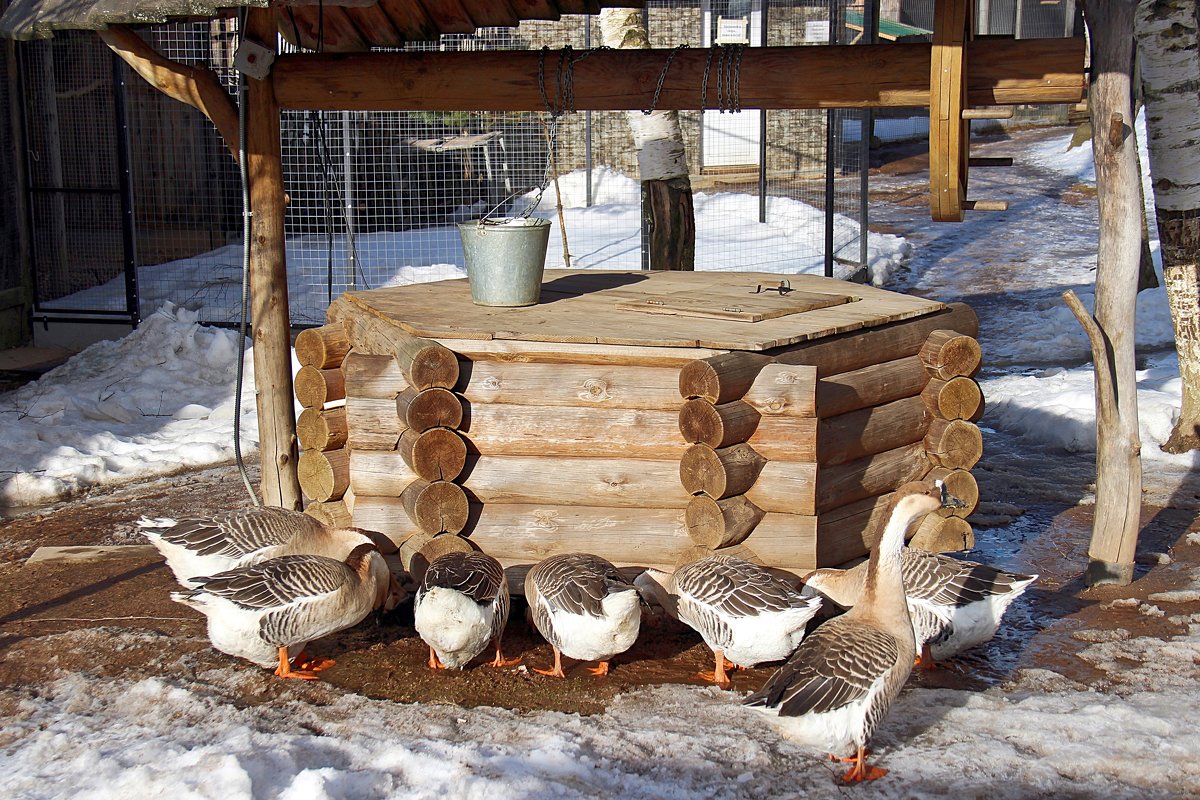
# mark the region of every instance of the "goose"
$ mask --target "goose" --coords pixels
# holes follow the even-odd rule
[[[186,588],[196,588],[198,578],[253,564],[267,559],[290,554],[314,554],[342,560],[356,547],[369,539],[362,530],[332,528],[307,514],[285,508],[262,506],[223,512],[207,517],[181,518],[140,518],[137,523],[143,534],[164,557],[179,583]]]
[[[954,506],[962,502],[947,494],[940,480],[906,483],[894,492],[884,531],[871,551],[861,599],[850,611],[825,623],[806,636],[790,659],[768,679],[762,688],[748,696],[742,703],[760,709],[787,736],[808,745],[822,748],[837,758],[854,764],[843,776],[843,782],[874,780],[886,774],[886,770],[866,764],[866,744],[912,671],[916,643],[905,597],[900,564],[905,532],[911,524],[943,505]],[[852,747],[853,755],[843,759],[836,755]]]
[[[197,579],[195,588],[171,593],[171,599],[200,611],[207,617],[208,636],[216,649],[266,667],[276,665],[275,674],[282,678],[315,679],[316,673],[334,662],[300,664],[300,656],[307,642],[359,624],[376,607],[389,610],[395,606],[398,584],[374,543],[364,543],[355,548],[344,561],[317,555],[287,555]]]
[[[608,674],[610,658],[631,648],[637,637],[641,619],[641,598],[635,587],[607,560],[591,554],[569,553],[549,557],[535,565],[526,576],[525,592],[534,625],[554,649],[554,667],[549,670],[534,669],[537,674],[565,678],[561,660],[562,655],[582,661],[599,661],[598,667],[588,669],[593,675],[602,676]]]
[[[496,654],[489,664],[493,667],[511,666],[520,662],[520,658],[509,660],[502,658],[501,638],[510,611],[510,594],[503,568],[498,560],[481,552],[451,552],[436,558],[426,570],[414,603],[415,628],[430,650],[428,665],[432,669],[461,669],[491,642]]]
[[[901,568],[919,656],[919,666],[928,669],[962,651],[991,639],[995,634],[1005,611],[1039,576],[1007,572],[988,565],[906,547],[902,552]],[[805,591],[814,591],[845,608],[853,607],[861,594],[866,573],[865,564],[847,570],[823,569],[814,571],[804,578]]]
[[[795,650],[804,636],[806,625],[821,606],[820,597],[804,597],[789,584],[758,565],[740,558],[724,555],[712,555],[683,565],[670,574],[651,569],[639,574],[634,582],[672,615],[697,631],[714,654],[715,671],[700,673],[700,677],[727,689],[732,684],[726,673],[727,660],[735,668],[749,668],[760,663],[785,659]]]

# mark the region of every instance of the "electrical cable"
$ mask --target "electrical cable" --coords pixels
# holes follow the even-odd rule
[[[244,367],[246,332],[248,316],[250,259],[251,213],[247,163],[246,134],[246,96],[245,75],[238,69],[237,79],[239,146],[239,174],[242,195],[243,235],[242,297],[239,325],[239,353],[236,369],[235,404],[233,418],[233,437],[235,458],[240,475],[255,506],[261,506],[262,502],[254,489],[242,456],[240,433],[241,408],[244,380]],[[238,27],[239,43],[244,39],[246,24],[246,7],[239,8]]]

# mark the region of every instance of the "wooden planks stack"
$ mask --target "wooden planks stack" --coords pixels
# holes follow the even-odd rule
[[[681,462],[680,479],[691,498],[686,525],[696,547],[682,555],[685,560],[713,552],[727,552],[797,572],[841,563],[865,554],[882,528],[892,492],[902,483],[924,477],[940,477],[969,507],[929,518],[913,535],[916,544],[933,550],[956,550],[973,544],[971,529],[964,519],[978,502],[978,488],[969,471],[982,454],[982,437],[973,422],[982,414],[982,394],[972,377],[981,363],[976,316],[963,304],[952,304],[940,314],[793,347],[769,357],[753,353],[729,353],[694,361],[680,371],[680,393],[687,398],[680,415],[680,430],[692,444]]]
[[[670,347],[625,347],[599,343],[452,339],[453,348],[407,331],[398,321],[342,298],[329,308],[329,325],[302,333],[296,344],[304,379],[297,377],[297,397],[305,409],[297,428],[302,443],[301,481],[314,515],[383,533],[396,545],[406,568],[416,572],[443,551],[478,547],[510,566],[529,564],[555,553],[587,550],[621,565],[669,568],[706,552],[728,552],[798,573],[862,556],[878,534],[893,490],[902,483],[928,475],[940,477],[973,507],[979,493],[969,470],[980,457],[982,397],[972,377],[980,362],[975,314],[963,304],[951,304],[934,313],[764,351],[710,351],[702,359]],[[914,541],[932,549],[959,549],[971,541],[966,509],[925,521]]]

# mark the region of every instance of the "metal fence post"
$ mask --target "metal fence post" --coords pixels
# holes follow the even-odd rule
[[[136,243],[136,222],[134,214],[134,192],[132,174],[125,72],[125,64],[114,51],[110,56],[116,129],[116,143],[118,166],[119,199],[121,208],[121,227],[123,251],[126,304],[131,323],[135,328],[140,322],[140,303],[137,272],[138,266]]]

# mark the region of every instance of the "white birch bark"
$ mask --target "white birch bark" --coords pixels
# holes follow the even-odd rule
[[[678,113],[674,111],[653,111],[648,115],[636,110],[627,114],[637,152],[640,180],[668,180],[688,176],[687,160]],[[610,48],[648,49],[650,45],[642,21],[640,9],[604,8],[598,17],[603,43]]]
[[[1139,0],[1135,23],[1146,115],[1151,177],[1162,252],[1165,284],[1175,332],[1183,389],[1180,416],[1163,450],[1179,453],[1200,448],[1200,49],[1200,12],[1196,0]]]

